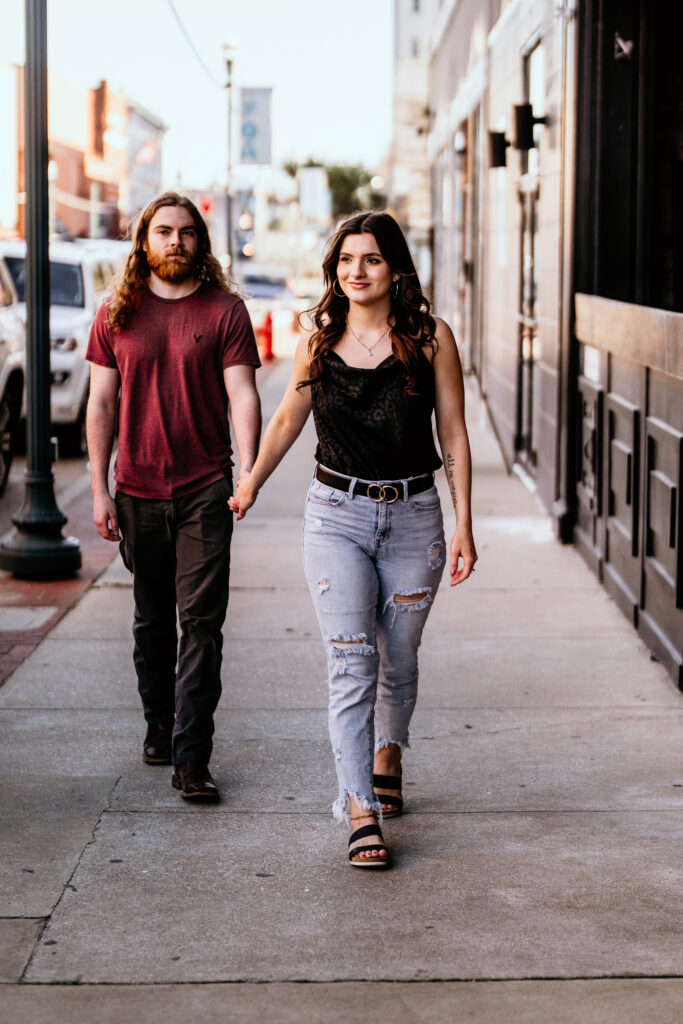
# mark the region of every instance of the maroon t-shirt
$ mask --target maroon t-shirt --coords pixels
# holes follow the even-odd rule
[[[118,452],[115,469],[116,487],[122,492],[142,498],[167,499],[188,494],[220,479],[232,465],[227,396],[222,370],[234,365],[260,366],[252,325],[242,298],[205,284],[190,296],[175,300],[164,299],[148,291],[121,331],[113,332],[108,323],[108,305],[106,301],[99,307],[90,334],[86,358],[96,364],[118,370],[121,381]]]

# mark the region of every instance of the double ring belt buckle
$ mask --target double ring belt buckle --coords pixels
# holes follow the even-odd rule
[[[387,503],[393,503],[398,500],[399,494],[398,488],[393,485],[389,485],[369,484],[367,491],[367,496],[376,503],[384,502]],[[379,496],[375,497],[371,492],[374,488]],[[393,496],[389,497],[389,492],[393,492]]]

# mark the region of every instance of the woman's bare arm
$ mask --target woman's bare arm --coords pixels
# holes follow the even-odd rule
[[[456,516],[456,530],[450,544],[450,573],[452,586],[462,582],[470,576],[477,558],[472,531],[471,502],[471,455],[464,413],[465,401],[462,369],[455,339],[449,326],[437,317],[437,349],[433,361],[435,375],[436,395],[435,408],[437,431],[450,493]]]

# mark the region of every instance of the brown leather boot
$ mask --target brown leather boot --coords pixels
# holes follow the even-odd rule
[[[208,769],[208,765],[198,762],[184,762],[176,765],[172,778],[172,786],[180,791],[183,798],[200,801],[217,801],[219,797],[219,791]]]
[[[148,724],[147,731],[143,746],[143,761],[148,764],[155,765],[166,765],[171,763],[171,750],[172,728],[161,724]]]

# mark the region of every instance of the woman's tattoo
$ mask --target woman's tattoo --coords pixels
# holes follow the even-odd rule
[[[446,473],[449,487],[454,507],[457,507],[457,499],[456,494],[454,473],[455,465],[455,460],[452,454],[449,452],[446,456]]]

